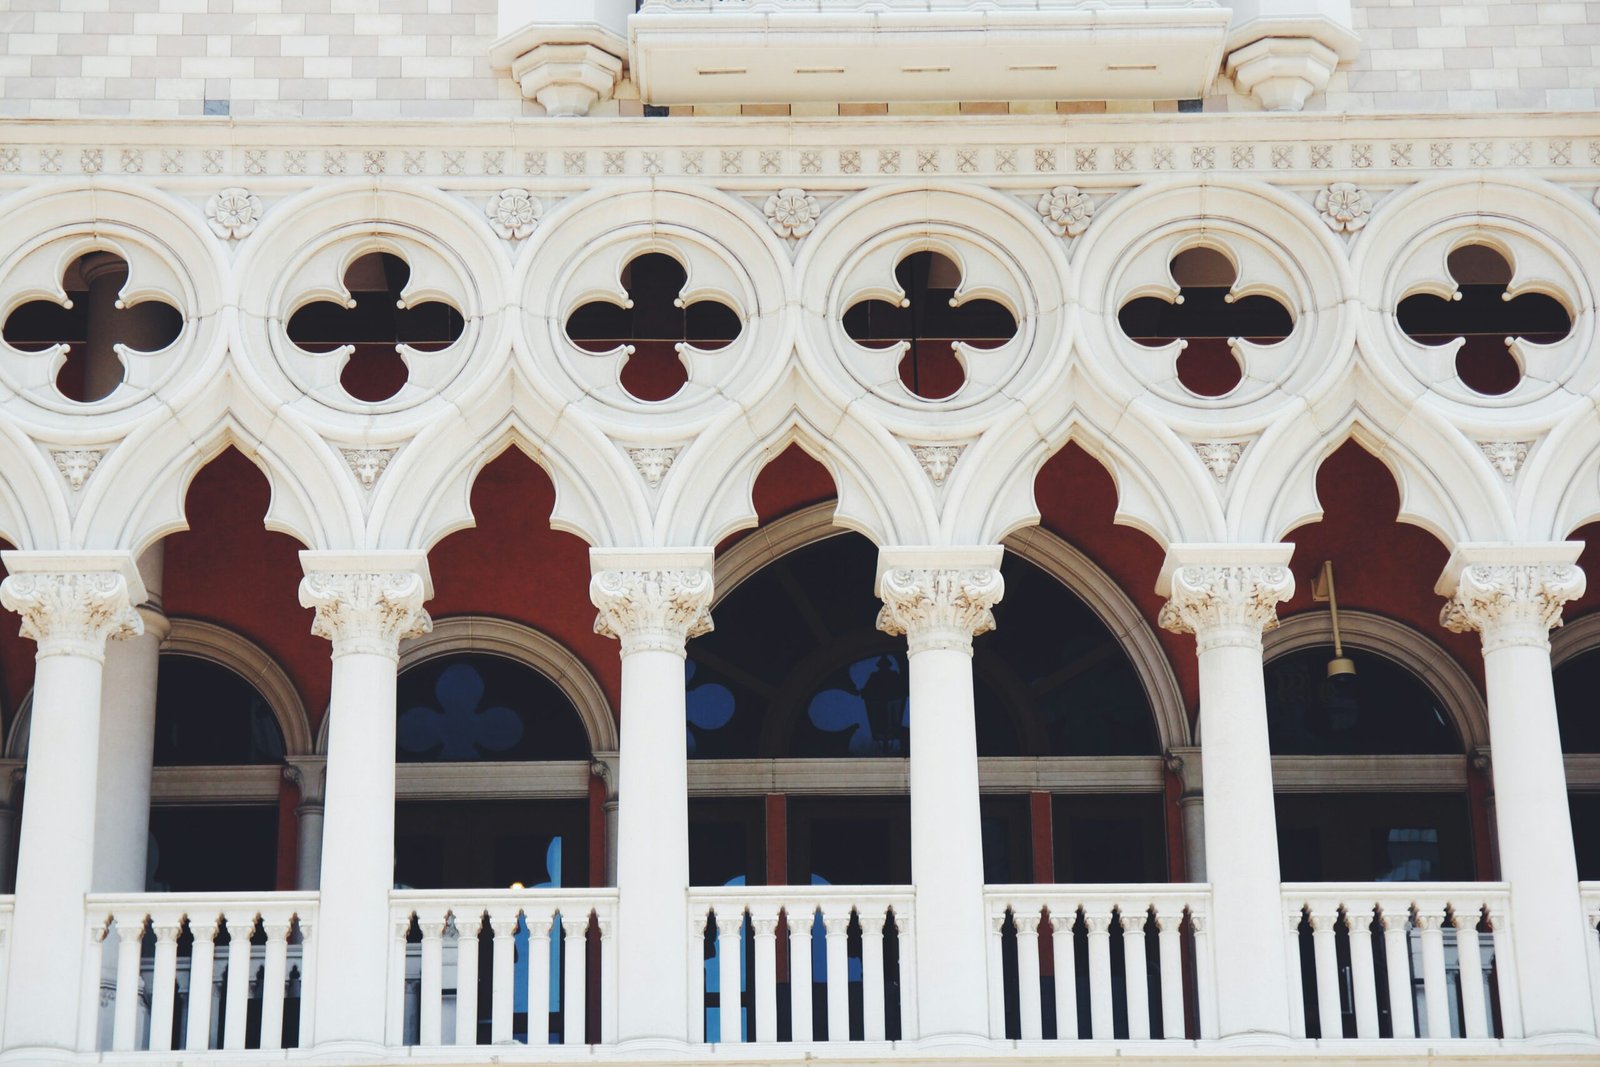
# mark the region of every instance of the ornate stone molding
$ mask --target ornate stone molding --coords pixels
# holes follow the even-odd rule
[[[1535,442],[1531,440],[1514,440],[1492,441],[1477,441],[1478,446],[1498,474],[1507,482],[1513,482],[1525,462]]]
[[[1453,588],[1444,592],[1449,598],[1440,613],[1440,623],[1453,632],[1480,632],[1485,654],[1507,647],[1549,648],[1549,630],[1560,625],[1562,608],[1567,601],[1582,596],[1586,583],[1584,572],[1573,561],[1558,559],[1550,560],[1514,560],[1466,562],[1453,577]]]
[[[70,449],[50,452],[55,464],[74,492],[81,490],[95,470],[105,454],[105,450],[89,449]]]
[[[317,611],[311,633],[333,641],[333,655],[369,654],[398,659],[398,641],[430,632],[432,623],[422,604],[433,595],[425,557],[419,553],[368,554],[302,552],[301,559],[307,573],[299,588],[300,605]]]
[[[683,655],[686,640],[710,632],[713,583],[710,549],[691,553],[641,553],[591,551],[593,571],[589,594],[598,611],[594,632],[620,639],[623,655],[646,650],[665,651]],[[630,566],[607,566],[612,563],[634,564]]]
[[[1090,195],[1071,185],[1059,185],[1041,195],[1036,208],[1045,225],[1059,237],[1077,237],[1085,231],[1091,222],[1095,208],[1094,200]]]
[[[0,586],[0,605],[23,616],[19,634],[38,643],[37,656],[70,655],[103,661],[106,640],[143,634],[144,621],[134,606],[145,599],[146,593],[130,555],[92,556],[68,553],[6,552],[3,557],[9,575]]]
[[[231,240],[241,240],[254,232],[263,214],[261,199],[242,187],[230,187],[221,190],[207,199],[204,209],[209,227],[219,237]]]
[[[673,447],[649,447],[647,448],[630,448],[626,450],[636,469],[651,489],[658,489],[671,467],[680,449]]]
[[[371,491],[397,452],[398,448],[365,448],[347,449],[341,448],[340,452],[349,468],[361,484],[364,490]]]
[[[914,456],[933,484],[937,487],[942,487],[956,465],[967,445],[914,445],[910,446]]]
[[[814,230],[820,215],[817,199],[799,187],[782,188],[766,199],[763,209],[769,228],[781,238],[797,240],[806,236]]]
[[[326,771],[327,757],[315,756],[288,757],[283,768],[283,776],[285,780],[295,785],[300,795],[300,802],[296,809],[322,809],[325,801]]]
[[[1355,184],[1347,182],[1336,182],[1316,193],[1314,205],[1326,225],[1336,233],[1354,233],[1366,226],[1370,216],[1372,203],[1370,195]]]
[[[543,203],[525,188],[508,188],[493,195],[488,202],[486,212],[490,226],[502,238],[508,240],[521,240],[531,235],[538,225],[543,213]]]
[[[906,634],[910,654],[939,648],[972,653],[972,638],[995,628],[992,607],[1003,598],[1004,584],[998,565],[1001,549],[929,550],[913,553],[881,553],[877,592],[883,602],[877,621],[877,628],[892,635]],[[953,566],[937,566],[940,555],[948,555]]]
[[[1221,441],[1217,442],[1194,442],[1193,447],[1202,462],[1219,484],[1226,484],[1233,470],[1243,455],[1248,442],[1238,441]]]
[[[1162,628],[1179,633],[1194,633],[1200,654],[1214,648],[1234,646],[1261,649],[1261,633],[1277,625],[1276,605],[1292,597],[1296,583],[1287,565],[1292,545],[1218,547],[1212,560],[1205,559],[1205,546],[1176,546],[1170,551],[1157,589],[1169,596],[1157,620]]]

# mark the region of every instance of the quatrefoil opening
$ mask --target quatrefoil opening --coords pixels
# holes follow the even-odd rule
[[[411,272],[406,260],[387,252],[374,252],[356,258],[346,270],[342,283],[350,295],[345,304],[319,299],[296,310],[285,327],[291,342],[306,352],[334,354],[346,358],[340,376],[341,387],[355,400],[370,403],[382,402],[398,394],[410,377],[405,357],[408,352],[429,353],[445,350],[461,337],[466,323],[457,308],[438,300],[419,300],[408,304],[402,295]]]
[[[79,256],[66,268],[62,280],[65,300],[35,300],[22,303],[7,317],[3,327],[4,341],[19,351],[54,354],[59,363],[54,372],[56,388],[65,399],[87,404],[109,397],[126,378],[128,356],[151,355],[169,347],[180,336],[185,322],[179,309],[160,299],[124,300],[130,272],[127,261],[112,252],[98,251]]]
[[[1432,347],[1459,344],[1455,359],[1456,374],[1468,388],[1483,395],[1498,396],[1511,392],[1521,382],[1524,371],[1516,349],[1519,344],[1553,344],[1566,338],[1572,330],[1572,316],[1558,298],[1539,292],[1510,293],[1514,270],[1505,255],[1489,245],[1467,244],[1453,250],[1447,257],[1447,270],[1453,283],[1448,297],[1433,291],[1416,292],[1402,299],[1395,309],[1399,329],[1417,343]]]
[[[924,250],[905,257],[895,267],[895,278],[902,295],[898,303],[878,298],[863,299],[847,308],[842,318],[846,334],[859,345],[877,350],[902,346],[905,353],[898,366],[901,382],[913,395],[926,400],[942,400],[955,394],[967,381],[964,349],[989,350],[1000,348],[1017,336],[1017,321],[1011,311],[995,299],[958,297],[963,275],[956,263],[942,254]]]
[[[725,348],[739,337],[743,327],[738,313],[729,305],[708,297],[684,303],[683,296],[688,276],[683,264],[670,255],[653,251],[630,260],[621,271],[620,286],[628,294],[625,303],[597,299],[583,304],[570,313],[565,326],[567,336],[578,349],[597,355],[623,355],[624,361],[619,376],[622,387],[635,399],[648,402],[668,400],[688,382],[688,367],[683,358],[687,350],[711,352]]]
[[[1277,297],[1263,294],[1237,295],[1238,271],[1233,261],[1217,249],[1201,246],[1187,249],[1174,256],[1168,268],[1178,291],[1176,297],[1140,296],[1126,302],[1117,315],[1120,327],[1130,339],[1149,348],[1180,344],[1176,369],[1179,382],[1192,393],[1204,397],[1220,397],[1232,391],[1243,378],[1245,369],[1238,341],[1265,346],[1283,341],[1294,329],[1293,315]]]

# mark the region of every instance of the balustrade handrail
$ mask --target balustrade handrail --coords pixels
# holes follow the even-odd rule
[[[486,908],[516,905],[533,905],[542,909],[548,905],[552,911],[561,911],[564,904],[588,912],[592,910],[602,919],[611,918],[619,901],[616,888],[598,888],[538,887],[517,889],[395,889],[390,892],[391,915],[398,920],[403,912],[427,905],[442,905],[453,913],[468,908],[480,906]]]
[[[92,893],[85,896],[86,911],[92,914],[101,908],[116,909],[135,908],[145,904],[148,911],[160,910],[164,913],[214,907],[225,908],[255,905],[276,910],[286,907],[307,906],[311,911],[317,907],[320,895],[317,891],[294,890],[290,891],[214,892],[184,892]],[[9,898],[5,898],[5,906],[9,906]]]
[[[1130,883],[1042,884],[987,884],[984,893],[985,901],[991,915],[995,914],[996,905],[1009,905],[1014,911],[1035,906],[1049,907],[1052,901],[1060,903],[1071,899],[1080,907],[1086,904],[1142,904],[1158,907],[1174,904],[1192,907],[1196,903],[1209,903],[1211,891],[1210,883]]]
[[[830,885],[780,885],[776,886],[728,886],[691,888],[687,896],[692,906],[702,904],[713,909],[718,903],[748,905],[756,903],[799,906],[810,904],[816,907],[830,902],[889,907],[914,904],[915,894],[913,887]]]

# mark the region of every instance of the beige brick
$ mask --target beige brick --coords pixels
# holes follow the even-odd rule
[[[959,106],[960,113],[966,115],[1004,115],[1009,113],[1009,106],[1003,102],[961,102]]]
[[[889,112],[887,103],[840,103],[838,113],[842,116],[866,116],[885,115]]]
[[[895,102],[891,101],[888,106],[888,113],[892,115],[954,115],[959,114],[959,104],[955,102]]]

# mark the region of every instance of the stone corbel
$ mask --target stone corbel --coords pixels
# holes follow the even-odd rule
[[[1242,0],[1233,4],[1236,20],[1226,45],[1225,72],[1239,90],[1254,97],[1269,111],[1300,111],[1311,96],[1325,89],[1338,65],[1352,61],[1359,52],[1359,38],[1350,27],[1349,3],[1308,0]]]
[[[567,117],[583,116],[597,103],[611,99],[622,79],[628,53],[627,39],[611,28],[594,21],[531,22],[509,32],[490,46],[491,64],[497,69],[509,69],[524,97],[542,105],[550,116]]]

